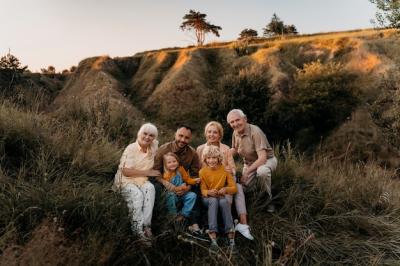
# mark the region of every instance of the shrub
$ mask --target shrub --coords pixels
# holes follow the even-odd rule
[[[390,144],[391,144],[395,147],[399,147],[400,139],[400,91],[399,72],[399,68],[394,68],[389,71],[383,78],[378,86],[381,92],[375,100],[371,104],[371,108],[374,120],[374,122],[380,126],[384,132]]]
[[[226,121],[226,114],[232,109],[237,108],[242,109],[249,118],[251,123],[253,123],[263,128],[265,126],[264,113],[266,112],[271,96],[271,91],[269,85],[269,78],[264,68],[252,67],[252,68],[239,69],[238,73],[232,74],[228,74],[219,79],[216,89],[211,93],[210,106],[210,117],[219,121]],[[231,132],[231,128],[226,128],[227,132]],[[229,134],[225,134],[225,136],[229,136]]]
[[[320,142],[321,137],[347,118],[359,101],[358,98],[358,92],[355,85],[356,75],[345,70],[340,64],[331,62],[327,64],[323,64],[318,61],[304,65],[304,69],[297,71],[293,87],[288,96],[276,104],[268,114],[268,124],[274,127],[268,132],[279,139],[295,139],[297,144],[303,147]]]
[[[231,46],[239,57],[242,56],[250,55],[258,50],[256,46],[250,46],[249,43],[249,39],[244,39],[242,40],[238,40],[233,42]]]

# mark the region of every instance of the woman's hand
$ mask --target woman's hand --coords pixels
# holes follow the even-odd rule
[[[207,195],[213,197],[218,197],[218,191],[216,189],[212,189],[207,191]]]
[[[161,176],[161,172],[158,170],[148,170],[148,172],[147,176],[155,177],[159,177]]]
[[[242,176],[240,178],[240,183],[244,185],[247,183],[249,176],[249,175],[248,171],[244,170],[243,171]]]

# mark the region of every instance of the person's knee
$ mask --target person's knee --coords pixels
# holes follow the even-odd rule
[[[197,197],[195,193],[193,192],[188,192],[186,198],[191,201],[195,201]]]
[[[229,204],[226,198],[221,198],[218,202],[218,203],[221,208],[227,208],[225,207],[229,206]]]
[[[136,186],[128,184],[123,190],[123,194],[127,199],[132,200],[142,199],[143,197],[142,193],[140,191]]]
[[[272,172],[270,168],[265,166],[262,166],[257,168],[257,177],[260,178],[267,180],[270,180],[271,178],[271,176]]]

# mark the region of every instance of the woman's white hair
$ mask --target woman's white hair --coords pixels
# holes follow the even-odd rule
[[[155,139],[157,139],[158,135],[158,131],[156,126],[154,124],[150,123],[144,123],[140,128],[137,134],[137,138],[139,138],[139,136],[145,132],[150,134],[154,135]]]
[[[228,121],[228,117],[232,114],[237,114],[241,117],[243,118],[247,118],[247,117],[241,109],[232,109],[227,115],[227,119]]]

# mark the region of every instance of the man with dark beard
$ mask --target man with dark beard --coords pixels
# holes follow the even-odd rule
[[[165,153],[172,152],[178,156],[181,165],[182,165],[192,178],[198,178],[198,174],[200,166],[199,159],[196,150],[189,145],[192,137],[192,129],[188,126],[183,125],[179,126],[175,134],[175,138],[173,141],[166,143],[159,147],[156,155],[153,169],[163,172],[163,157]],[[155,178],[169,191],[173,191],[178,195],[182,195],[190,190],[196,193],[198,197],[192,211],[190,218],[190,222],[191,226],[189,227],[192,232],[196,234],[200,231],[199,225],[200,219],[200,206],[199,185],[187,185],[175,186],[161,177]]]

